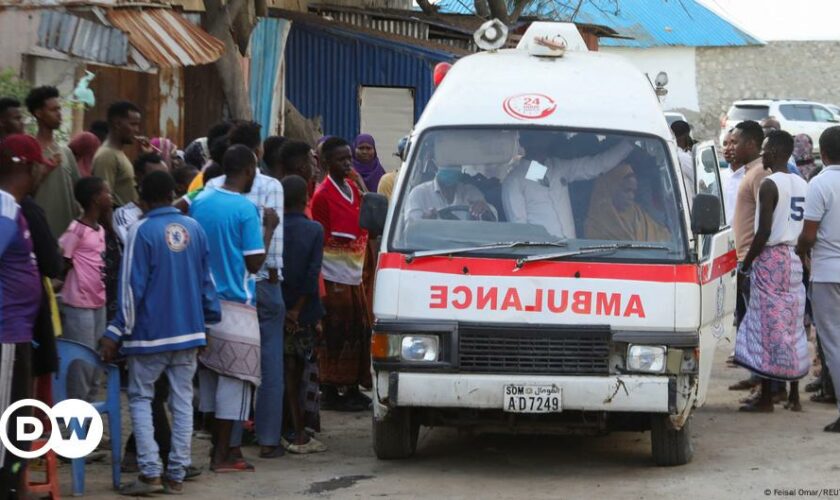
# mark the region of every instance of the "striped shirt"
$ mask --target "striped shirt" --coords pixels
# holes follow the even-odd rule
[[[132,225],[143,217],[143,212],[134,202],[130,202],[125,205],[116,209],[113,214],[112,218],[114,231],[116,232],[121,244],[125,247],[129,229]]]

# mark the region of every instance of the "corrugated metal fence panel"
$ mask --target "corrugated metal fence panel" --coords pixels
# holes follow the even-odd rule
[[[352,25],[407,37],[427,40],[429,28],[427,24],[417,21],[379,17],[356,12],[338,11],[331,11],[327,9],[319,11],[322,17],[328,17],[340,22]]]
[[[423,49],[414,50],[397,42],[376,39],[358,34],[351,35],[295,22],[292,26],[286,49],[287,77],[286,95],[303,115],[308,117],[321,116],[324,133],[352,139],[359,134],[360,121],[358,95],[360,86],[408,87],[414,89],[415,101],[415,122],[419,117],[433,92],[432,73],[435,63],[454,59],[450,55]]]
[[[289,21],[275,18],[261,18],[251,35],[251,60],[249,80],[249,87],[250,101],[255,120],[263,125],[261,132],[264,139],[272,132],[271,128],[274,93],[283,51],[282,42],[283,25]]]
[[[87,60],[116,65],[123,65],[127,63],[128,38],[122,31],[60,11],[45,10],[41,12],[37,44],[42,47],[55,50]]]

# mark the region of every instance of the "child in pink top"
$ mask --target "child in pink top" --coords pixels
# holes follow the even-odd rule
[[[64,338],[82,343],[94,349],[107,326],[106,311],[106,292],[103,273],[105,264],[104,255],[106,248],[104,228],[98,224],[102,212],[109,209],[112,203],[110,189],[107,183],[98,177],[87,177],[79,180],[74,189],[75,198],[84,210],[82,217],[72,222],[59,241],[67,272],[61,295]],[[70,367],[67,383],[68,397],[94,402],[96,394],[96,372],[92,367],[78,363]]]

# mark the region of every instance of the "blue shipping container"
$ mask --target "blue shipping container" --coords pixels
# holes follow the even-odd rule
[[[341,28],[311,25],[293,20],[286,47],[286,95],[305,117],[321,116],[324,133],[352,140],[360,132],[359,90],[363,86],[414,88],[416,122],[433,93],[433,69],[438,62],[454,62],[455,56],[442,48],[440,51],[395,40],[391,35],[376,36]]]

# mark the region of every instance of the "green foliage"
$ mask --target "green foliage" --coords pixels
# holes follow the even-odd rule
[[[29,83],[19,78],[15,70],[11,68],[0,70],[0,96],[13,97],[23,101],[30,89]]]

